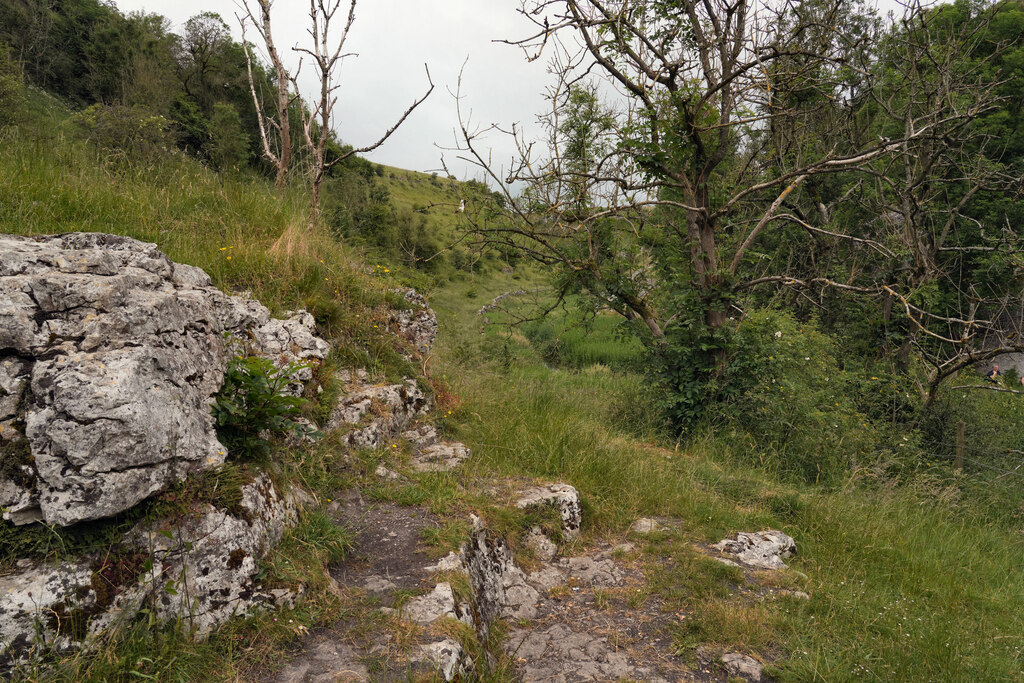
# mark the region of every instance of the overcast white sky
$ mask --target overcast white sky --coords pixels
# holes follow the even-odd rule
[[[519,49],[492,40],[524,37],[532,26],[516,13],[517,0],[361,0],[357,6],[356,21],[346,49],[359,55],[346,61],[342,68],[336,129],[343,141],[361,147],[377,140],[428,87],[423,65],[428,63],[436,88],[433,94],[380,149],[368,156],[376,162],[421,171],[439,170],[441,152],[434,144],[452,146],[456,116],[453,95],[462,63],[468,58],[463,84],[464,106],[472,109],[475,122],[531,125],[545,106],[541,94],[548,79],[542,62],[527,63]],[[116,0],[117,7],[126,13],[141,10],[166,16],[179,34],[188,18],[206,10],[219,13],[231,28],[234,38],[241,40],[234,0]],[[272,13],[275,41],[282,52],[298,43],[308,43],[308,0],[276,0]],[[513,152],[509,142],[494,135],[495,159],[507,163]],[[450,170],[462,179],[477,176],[446,152]],[[310,76],[306,86],[312,93],[314,81]],[[287,56],[297,63],[297,54]]]
[[[360,0],[347,50],[360,55],[345,62],[340,73],[341,84],[335,127],[342,140],[357,147],[375,142],[428,87],[423,65],[428,63],[436,86],[434,93],[379,150],[367,156],[377,162],[418,171],[439,170],[442,151],[436,145],[452,147],[457,119],[453,95],[461,67],[468,58],[463,81],[464,111],[471,110],[476,124],[500,123],[506,129],[514,123],[534,131],[536,115],[546,110],[542,94],[550,80],[544,58],[529,64],[518,48],[493,41],[529,36],[533,25],[517,13],[518,0]],[[115,0],[124,13],[141,10],[166,16],[179,34],[188,18],[207,10],[220,14],[240,41],[236,0]],[[276,43],[294,68],[298,57],[288,48],[308,42],[308,0],[275,0],[272,15]],[[507,165],[515,151],[510,140],[496,133],[489,138],[496,165]],[[478,178],[478,173],[445,152],[448,168],[461,179]],[[305,69],[305,94],[313,93],[316,85],[309,68]],[[877,0],[873,3],[884,11],[897,8],[897,0]],[[343,12],[349,3],[343,0]]]

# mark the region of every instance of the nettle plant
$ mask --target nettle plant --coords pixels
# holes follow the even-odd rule
[[[285,436],[291,434],[300,438],[321,436],[313,427],[297,421],[307,400],[287,393],[287,388],[296,381],[297,374],[309,365],[305,363],[291,363],[282,368],[277,368],[271,360],[257,356],[237,356],[228,363],[222,388],[214,400],[212,411],[217,424],[218,438],[236,456],[251,458],[266,454],[269,446],[267,435]]]

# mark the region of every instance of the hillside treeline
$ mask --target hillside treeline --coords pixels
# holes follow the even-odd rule
[[[272,178],[275,168],[265,158],[243,45],[233,39],[224,17],[208,11],[195,15],[175,33],[168,19],[156,13],[136,12],[125,15],[111,3],[94,0],[5,0],[0,3],[0,70],[7,86],[0,85],[4,120],[15,118],[19,79],[56,96],[75,112],[67,130],[98,147],[110,163],[137,168],[158,162],[171,149],[193,158],[219,172],[243,172]],[[336,234],[370,246],[383,255],[423,270],[443,273],[450,268],[472,270],[481,266],[481,260],[464,248],[446,249],[450,237],[421,201],[417,210],[394,201],[385,167],[354,155],[332,167],[324,185],[323,220]],[[264,115],[269,118],[274,112],[277,85],[271,68],[253,59],[253,82]],[[290,119],[294,144],[293,168],[301,172],[310,164],[297,109],[305,104],[296,97]],[[448,190],[447,205],[457,207],[459,198],[487,195],[483,186],[437,178],[433,190]],[[328,162],[350,149],[332,132],[327,149]],[[303,172],[292,173],[293,182],[304,182]]]

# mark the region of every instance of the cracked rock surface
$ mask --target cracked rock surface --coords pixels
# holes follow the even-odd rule
[[[516,503],[516,507],[522,509],[548,505],[555,506],[559,511],[562,523],[562,531],[566,539],[570,540],[579,537],[582,520],[582,509],[578,492],[573,486],[560,483],[534,488],[524,492]]]
[[[234,615],[243,615],[258,607],[283,607],[294,597],[287,591],[261,591],[258,584],[259,560],[295,520],[295,508],[279,495],[266,474],[241,487],[241,501],[231,511],[208,506],[169,530],[157,525],[139,525],[127,533],[117,554],[103,553],[60,564],[25,562],[15,573],[0,578],[0,671],[36,651],[61,651],[88,646],[108,629],[129,624],[144,606],[149,609],[159,623],[179,620],[200,639]]]
[[[779,530],[769,530],[753,533],[739,532],[735,539],[725,539],[710,547],[733,556],[739,561],[749,566],[767,569],[785,569],[789,567],[782,561],[796,554],[796,545],[794,539]]]
[[[0,475],[0,503],[6,519],[21,524],[40,520],[60,526],[112,516],[163,490],[193,471],[220,465],[228,454],[215,435],[209,402],[221,386],[227,362],[238,342],[273,360],[280,367],[290,362],[325,358],[329,345],[312,334],[313,317],[301,313],[289,320],[274,320],[259,302],[227,295],[213,287],[208,276],[198,268],[174,263],[153,245],[124,237],[92,233],[37,237],[0,236],[0,440],[23,442],[24,460],[17,475]],[[15,426],[23,419],[24,433]]]
[[[338,375],[345,385],[343,394],[330,416],[325,431],[339,430],[349,426],[357,426],[345,434],[345,442],[352,447],[375,449],[384,445],[385,440],[397,435],[416,417],[427,412],[430,406],[430,400],[422,391],[414,379],[406,379],[400,384],[373,384],[365,371],[352,372],[344,371]]]
[[[397,334],[401,338],[408,344],[417,356],[422,356],[429,352],[438,331],[438,324],[436,316],[422,295],[413,289],[397,290],[412,308],[407,310],[392,310],[389,315],[391,326]]]

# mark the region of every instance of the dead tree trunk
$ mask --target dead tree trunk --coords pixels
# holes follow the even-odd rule
[[[245,11],[245,16],[238,17],[242,29],[243,45],[246,55],[250,89],[257,115],[264,155],[276,168],[275,187],[280,190],[286,185],[291,164],[292,146],[290,130],[289,109],[296,96],[289,92],[289,87],[292,77],[284,66],[272,35],[270,12],[274,0],[256,0],[259,8],[259,21],[250,7],[247,0],[242,0],[242,7]],[[253,74],[251,53],[246,37],[246,28],[250,20],[262,39],[275,72],[277,87],[277,109],[276,118],[265,117]],[[275,132],[279,143],[277,152],[272,148],[271,140]]]

